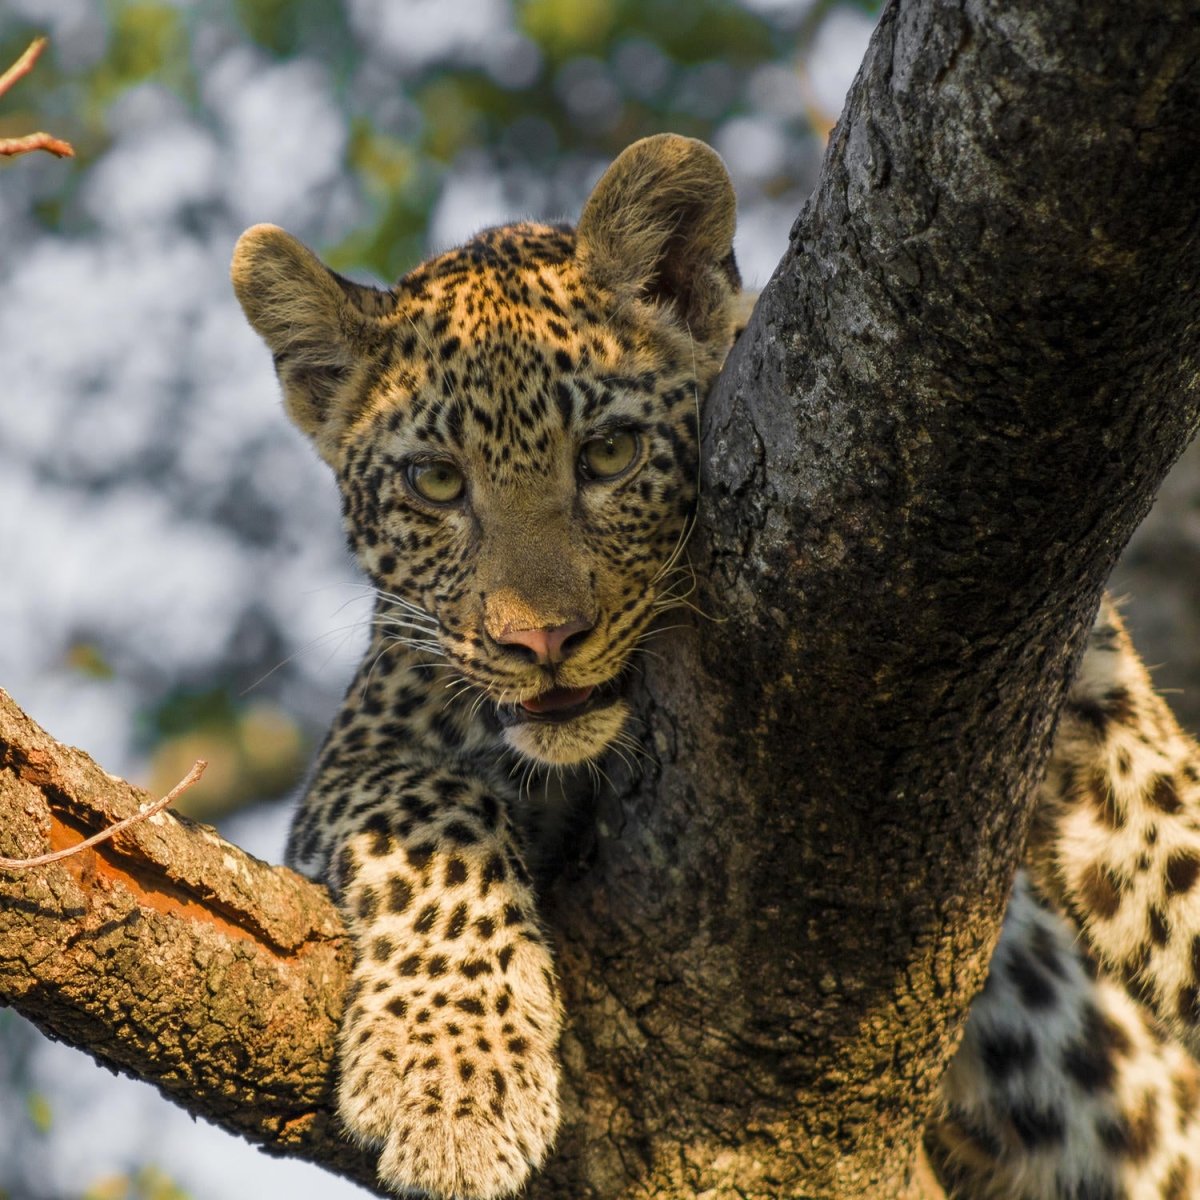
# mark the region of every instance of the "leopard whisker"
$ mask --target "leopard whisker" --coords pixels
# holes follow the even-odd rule
[[[641,646],[644,642],[661,635],[675,630],[689,628],[688,624],[682,623],[663,626],[656,626],[646,630],[638,635],[638,645]]]
[[[641,645],[634,647],[634,652],[640,655],[644,655],[653,658],[657,661],[664,661],[662,655],[657,651]],[[631,659],[631,662],[635,661]]]
[[[337,652],[353,632],[366,627],[367,622],[357,621],[325,632],[311,639],[275,664],[243,689],[239,696],[246,696],[275,673],[304,654],[318,647],[321,643],[338,635],[342,635],[340,641],[330,652],[330,658]]]
[[[651,764],[657,761],[644,744],[625,731],[620,731],[611,744],[615,747],[622,747],[632,755],[634,759],[642,759]]]
[[[396,640],[385,640],[379,651],[375,656],[364,680],[360,693],[360,701],[366,697],[374,673],[379,662],[387,652],[393,648],[396,643]]]

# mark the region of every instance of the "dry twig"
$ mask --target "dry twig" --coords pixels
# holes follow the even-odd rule
[[[116,834],[135,824],[148,819],[165,809],[179,796],[199,780],[207,766],[206,760],[196,760],[189,772],[167,794],[148,806],[79,843],[59,850],[28,858],[19,859],[0,856],[0,869],[15,870],[43,865],[63,859],[111,838]]]
[[[74,149],[69,143],[44,132],[36,132],[31,134],[10,138],[0,138],[0,156],[14,156],[37,150],[44,150],[59,157],[74,157]],[[0,97],[6,94],[20,79],[29,74],[49,41],[46,37],[36,38],[17,60],[0,77]]]

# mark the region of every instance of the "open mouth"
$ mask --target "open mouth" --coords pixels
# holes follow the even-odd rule
[[[585,714],[613,703],[618,697],[621,685],[618,676],[602,684],[579,688],[553,688],[516,704],[497,706],[497,713],[501,725],[506,727],[525,722],[561,723],[573,720]]]

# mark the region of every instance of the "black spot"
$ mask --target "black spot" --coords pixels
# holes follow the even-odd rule
[[[1065,1127],[1061,1114],[1054,1110],[1037,1108],[1030,1105],[1018,1105],[1009,1110],[1009,1118],[1016,1133],[1024,1146],[1030,1150],[1059,1143],[1064,1139]]]
[[[418,845],[406,848],[406,855],[409,865],[415,870],[421,871],[427,866],[433,855],[435,847],[432,843],[422,843]]]
[[[408,1011],[408,1004],[402,997],[394,997],[389,1001],[385,1007],[388,1012],[395,1017],[402,1018],[406,1016]]]
[[[1019,1034],[998,1031],[982,1039],[981,1055],[987,1070],[997,1080],[1005,1079],[1015,1072],[1026,1070],[1032,1065],[1036,1057],[1036,1046],[1031,1036],[1026,1031]]]
[[[482,876],[481,894],[486,896],[492,884],[504,882],[507,876],[506,868],[502,858],[497,854],[491,854],[485,865]]]
[[[1156,906],[1151,906],[1149,910],[1149,919],[1151,939],[1160,947],[1166,945],[1169,937],[1169,932],[1164,913]]]
[[[1119,882],[1107,867],[1099,863],[1093,863],[1085,872],[1081,881],[1082,898],[1089,909],[1101,918],[1109,919],[1116,913],[1120,905],[1121,897]]]
[[[1060,959],[1060,955],[1052,934],[1045,925],[1039,923],[1034,927],[1030,940],[1030,948],[1038,962],[1053,975],[1060,979],[1066,979],[1066,971]]]
[[[412,954],[403,959],[398,966],[398,974],[409,977],[414,976],[419,972],[423,958],[418,954]]]
[[[1117,1120],[1103,1123],[1100,1127],[1101,1138],[1106,1146],[1116,1155],[1136,1161],[1144,1161],[1155,1147],[1157,1142],[1157,1099],[1153,1093],[1145,1092],[1141,1098],[1140,1104],[1131,1112],[1121,1115]]]
[[[555,398],[563,427],[566,428],[570,426],[574,413],[574,401],[570,390],[564,382],[560,380],[555,383]]]
[[[477,843],[479,839],[478,833],[462,821],[454,821],[447,824],[443,831],[445,837],[456,844],[462,846],[469,846]]]
[[[1181,802],[1174,781],[1170,775],[1160,774],[1156,778],[1148,797],[1150,803],[1162,812],[1170,814],[1178,812],[1181,807]]]
[[[1179,1115],[1181,1132],[1195,1112],[1200,1095],[1200,1078],[1193,1065],[1189,1064],[1181,1075],[1174,1077],[1172,1081],[1172,1089]]]
[[[1089,795],[1102,821],[1111,829],[1119,829],[1125,824],[1125,814],[1118,808],[1114,793],[1106,777],[1098,771],[1090,784]]]
[[[1084,1029],[1080,1040],[1068,1046],[1063,1053],[1063,1064],[1066,1071],[1085,1092],[1093,1093],[1110,1088],[1116,1073],[1115,1055],[1128,1049],[1128,1037],[1122,1029],[1106,1018],[1093,1006],[1089,1006],[1084,1017]]]
[[[1166,893],[1171,896],[1186,893],[1192,888],[1200,871],[1200,860],[1194,852],[1185,850],[1174,853],[1169,857],[1166,868]]]
[[[1111,689],[1104,696],[1105,709],[1110,718],[1121,723],[1131,723],[1136,714],[1136,707],[1129,692],[1126,688],[1118,686]]]
[[[439,906],[435,903],[426,906],[419,915],[414,925],[414,929],[419,933],[426,934],[430,932],[438,916]]]
[[[1089,699],[1068,702],[1067,707],[1068,711],[1083,722],[1091,726],[1096,733],[1101,737],[1105,735],[1109,721],[1108,715],[1098,703]]]
[[[360,919],[370,921],[376,916],[378,908],[378,899],[374,890],[369,887],[365,887],[358,898],[357,913]]]
[[[1176,1000],[1176,1010],[1180,1019],[1191,1026],[1200,1022],[1200,990],[1195,983],[1186,984],[1179,988]]]
[[[468,870],[461,858],[454,856],[448,861],[445,877],[446,887],[460,885],[468,879]]]
[[[448,940],[454,940],[461,936],[466,926],[468,919],[468,913],[465,903],[460,903],[453,911],[447,923],[445,935]]]
[[[1168,1176],[1163,1185],[1162,1194],[1162,1200],[1187,1200],[1193,1193],[1190,1185],[1191,1171],[1186,1158],[1181,1157],[1173,1163]]]
[[[1021,998],[1026,1007],[1033,1009],[1045,1008],[1054,1004],[1056,997],[1052,982],[1027,954],[1018,949],[1013,952],[1007,964],[1007,974],[1020,993]]]
[[[390,824],[385,814],[375,813],[364,823],[363,830],[371,835],[369,851],[372,855],[378,857],[386,855],[392,851],[393,845]]]
[[[397,875],[391,875],[388,881],[388,903],[390,911],[396,914],[403,913],[409,906],[412,900],[412,888],[406,880]]]

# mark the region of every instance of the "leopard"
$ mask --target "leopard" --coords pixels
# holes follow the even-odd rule
[[[241,236],[233,256],[232,283],[249,323],[271,350],[286,412],[335,473],[350,547],[375,596],[369,644],[311,772],[288,839],[287,862],[330,888],[356,950],[338,1046],[337,1108],[347,1136],[377,1153],[380,1184],[399,1195],[485,1200],[517,1193],[551,1154],[560,1120],[556,1048],[564,1020],[549,933],[539,913],[536,878],[544,823],[523,773],[573,780],[630,736],[629,672],[662,607],[697,515],[699,411],[750,309],[734,256],[734,188],[719,154],[699,140],[664,133],[633,143],[601,175],[574,225],[522,221],[485,230],[382,288],[345,279],[284,230],[259,224]],[[1101,606],[1059,724],[1029,837],[985,985],[972,1006],[925,1131],[925,1154],[952,1200],[1182,1200],[1200,1189],[1200,753],[1158,697],[1110,601]]]

